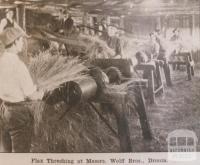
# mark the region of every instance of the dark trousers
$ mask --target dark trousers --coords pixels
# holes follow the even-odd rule
[[[1,137],[0,146],[1,152],[16,152],[21,153],[30,152],[31,142],[32,133],[33,129],[33,118],[28,108],[29,107],[24,106],[24,103],[16,103],[10,104],[12,103],[6,104],[6,103],[1,105],[1,118],[0,133]]]

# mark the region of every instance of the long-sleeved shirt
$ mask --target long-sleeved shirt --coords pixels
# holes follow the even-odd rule
[[[5,51],[0,57],[0,98],[5,101],[14,103],[24,101],[26,97],[30,95],[34,92],[36,91],[36,87],[33,82],[29,72],[25,64],[19,59],[18,55],[8,52]]]
[[[158,54],[159,56],[159,51],[160,47],[158,43],[155,41],[156,42],[150,41],[146,44],[145,48],[145,52],[148,56],[149,57],[153,56],[151,57],[153,58],[157,58]]]

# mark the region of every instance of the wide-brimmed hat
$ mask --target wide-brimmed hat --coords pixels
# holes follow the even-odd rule
[[[2,43],[6,46],[9,45],[19,38],[22,37],[27,37],[27,34],[21,29],[12,27],[10,28],[6,28],[0,35],[0,39]]]

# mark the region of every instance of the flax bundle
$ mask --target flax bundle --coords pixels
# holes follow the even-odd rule
[[[47,52],[42,52],[36,57],[31,59],[31,61],[29,67],[31,73],[34,79],[35,79],[39,89],[41,90],[45,90],[50,91],[56,89],[54,88],[59,88],[60,85],[66,82],[70,81],[83,79],[88,77],[87,72],[88,71],[87,67],[83,65],[83,61],[82,63],[77,57],[65,57],[58,55],[51,56],[50,52],[46,51]]]
[[[85,35],[81,34],[80,37],[80,38],[85,44],[86,42],[88,46],[86,48],[86,55],[89,59],[100,58],[110,58],[114,57],[115,53],[113,49],[109,48],[106,42],[98,38],[99,37]]]

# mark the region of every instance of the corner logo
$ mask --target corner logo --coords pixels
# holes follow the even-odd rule
[[[188,130],[184,130],[180,129],[182,130],[176,130],[168,134],[167,140],[168,146],[168,160],[175,161],[191,161],[196,160],[196,150],[198,139],[196,135],[193,131]]]

